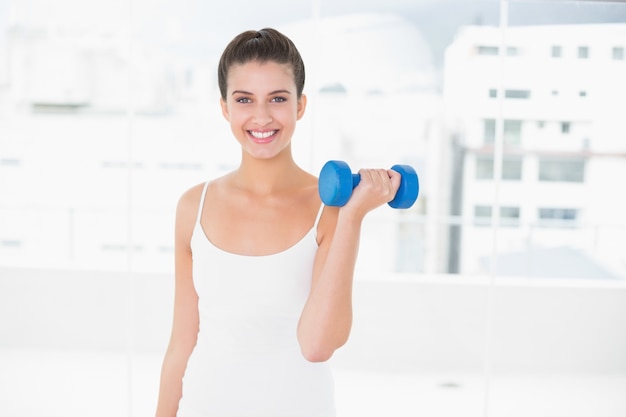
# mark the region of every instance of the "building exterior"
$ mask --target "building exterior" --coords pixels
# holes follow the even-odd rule
[[[626,258],[621,248],[626,240],[625,220],[626,198],[619,184],[626,174],[626,126],[623,122],[623,110],[626,106],[626,24],[603,24],[596,25],[524,26],[507,28],[506,33],[495,27],[472,26],[463,28],[446,51],[444,90],[447,123],[452,141],[452,154],[459,158],[457,180],[451,184],[457,195],[452,214],[463,216],[463,226],[460,231],[460,250],[452,251],[451,265],[465,273],[485,273],[491,270],[490,253],[495,244],[502,255],[497,258],[497,271],[504,274],[528,276],[555,275],[549,268],[556,268],[556,275],[611,277],[623,270]],[[496,220],[501,226],[495,241],[489,225]],[[502,149],[501,167],[496,162]],[[494,180],[495,173],[500,171],[500,180]]]

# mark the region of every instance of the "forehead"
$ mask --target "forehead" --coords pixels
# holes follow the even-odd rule
[[[287,64],[278,63],[274,61],[261,62],[257,61],[251,61],[246,63],[233,65],[229,70],[227,82],[228,86],[228,91],[241,90],[252,92],[268,90],[273,91],[277,89],[281,89],[296,90],[294,75],[291,67]]]

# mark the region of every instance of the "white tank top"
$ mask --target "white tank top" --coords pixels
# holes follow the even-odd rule
[[[208,182],[204,187],[191,240],[193,264],[193,282],[198,296],[199,330],[197,343],[189,359],[183,380],[183,393],[177,417],[335,417],[333,378],[328,363],[311,363],[302,356],[296,334],[297,324],[310,290],[314,258],[317,250],[316,233],[318,218],[308,233],[297,243],[282,252],[265,256],[244,256],[227,252],[213,245],[207,237],[200,223]]]

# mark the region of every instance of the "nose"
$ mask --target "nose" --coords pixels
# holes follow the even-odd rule
[[[254,116],[254,122],[260,126],[265,126],[273,121],[273,119],[268,104],[264,103],[258,103],[255,109]]]

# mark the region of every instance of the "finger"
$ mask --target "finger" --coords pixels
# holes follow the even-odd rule
[[[359,173],[361,177],[361,181],[365,180],[366,183],[372,183],[374,180],[371,170],[362,168],[362,169],[359,170]]]
[[[394,191],[398,191],[396,190],[400,187],[401,179],[402,177],[400,173],[392,169],[386,170],[388,175]]]
[[[378,180],[384,189],[385,192],[388,193],[392,192],[393,188],[393,186],[390,180],[391,179],[387,170],[383,169],[377,169],[376,171],[375,169],[375,174]]]

